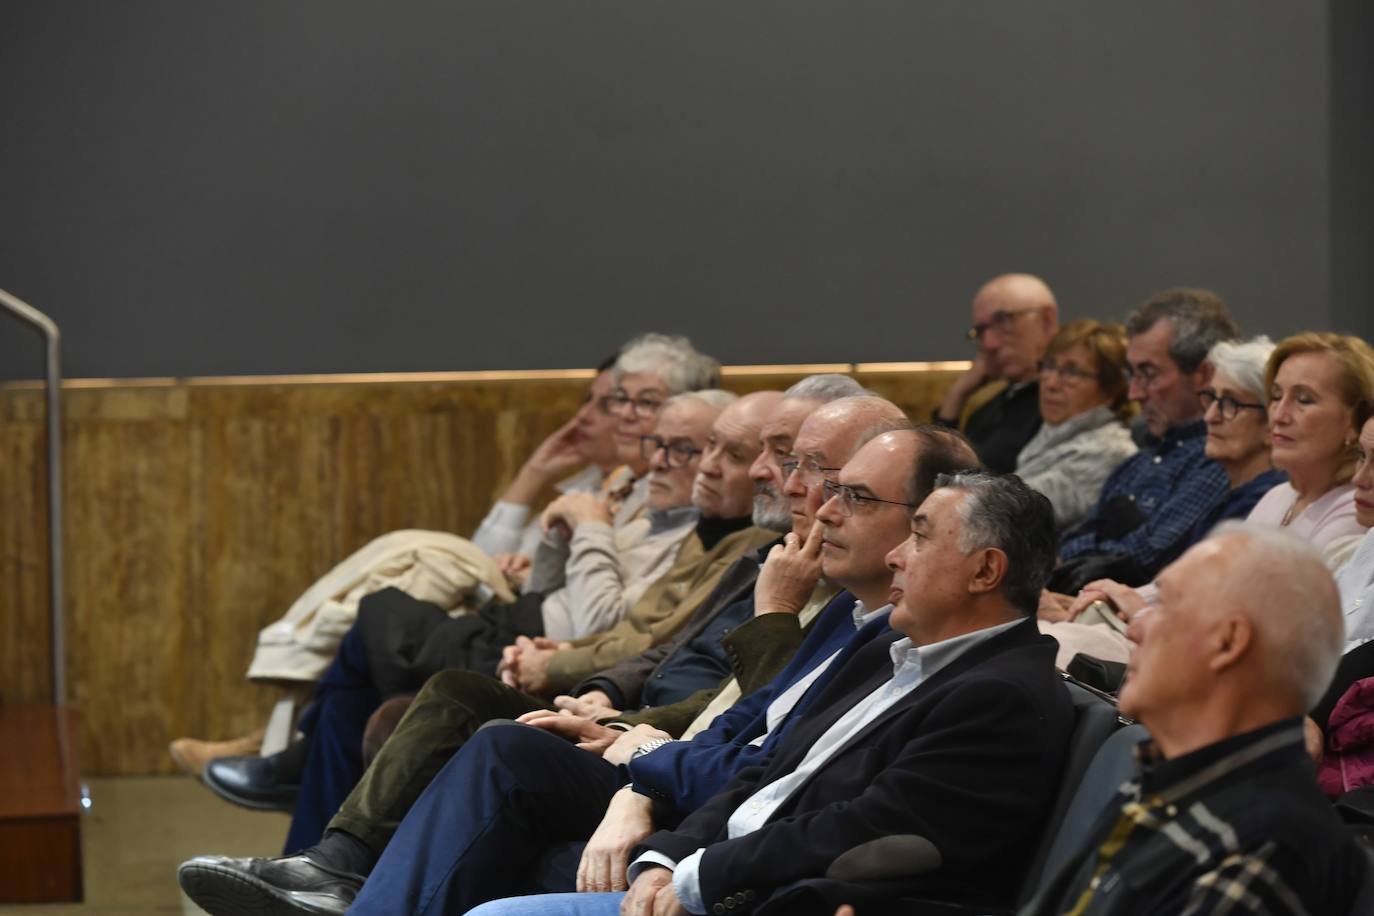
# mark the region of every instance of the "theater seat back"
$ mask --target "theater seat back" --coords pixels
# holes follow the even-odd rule
[[[1072,810],[1080,788],[1101,748],[1122,725],[1115,703],[1067,678],[1065,684],[1075,709],[1075,723],[1061,776],[1040,843],[1030,863],[1021,889],[1020,900],[1028,901],[1038,886],[1056,842],[1063,831],[1066,818]]]
[[[1091,830],[1122,784],[1129,779],[1134,770],[1134,747],[1149,736],[1144,726],[1136,724],[1115,731],[1101,743],[1080,778],[1049,842],[1046,854],[1032,874],[1035,879],[1030,892],[1055,875],[1089,838]],[[1030,899],[1027,893],[1022,901]]]
[[[1366,862],[1366,871],[1361,890],[1352,906],[1348,912],[1348,916],[1367,916],[1374,913],[1374,847],[1364,846],[1364,850]]]

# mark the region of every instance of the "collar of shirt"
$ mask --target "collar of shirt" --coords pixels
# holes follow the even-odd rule
[[[1296,748],[1299,753],[1305,753],[1303,727],[1300,719],[1286,719],[1242,734],[1232,736],[1175,758],[1164,758],[1153,740],[1148,740],[1137,746],[1136,755],[1140,768],[1139,787],[1143,795],[1156,796],[1167,802],[1185,797],[1218,780],[1229,778],[1233,772],[1260,758],[1281,749]]]
[[[1198,420],[1172,426],[1160,437],[1148,436],[1147,443],[1157,454],[1164,455],[1192,440],[1205,437],[1207,432],[1206,422],[1199,418]]]
[[[892,643],[889,650],[893,664],[895,680],[906,669],[914,669],[921,681],[929,678],[974,646],[1024,621],[1019,618],[1008,622],[980,629],[924,646],[915,646],[910,638],[904,637]]]
[[[889,613],[893,608],[893,604],[887,604],[873,611],[867,609],[861,600],[857,600],[852,610],[854,624],[856,631],[863,628],[869,622]]]

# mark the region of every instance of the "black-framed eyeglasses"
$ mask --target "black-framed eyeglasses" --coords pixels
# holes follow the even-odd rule
[[[1010,331],[1018,317],[1033,312],[1036,308],[1027,308],[1012,311],[1004,310],[998,310],[994,312],[988,321],[975,324],[966,331],[966,338],[971,341],[978,341],[990,330],[995,330],[1002,334]]]
[[[1223,420],[1233,420],[1243,408],[1257,410],[1262,414],[1267,413],[1266,405],[1259,403],[1247,403],[1239,401],[1229,395],[1219,395],[1212,388],[1205,388],[1198,391],[1197,395],[1202,408],[1206,412],[1214,403],[1218,405],[1219,411]]]
[[[693,446],[691,442],[683,440],[675,440],[669,441],[655,435],[642,435],[640,439],[640,451],[643,458],[650,459],[660,450],[665,451],[665,462],[668,468],[682,468],[688,466],[695,456],[702,454],[702,450]]]
[[[1049,358],[1038,361],[1037,367],[1041,376],[1057,375],[1063,383],[1076,384],[1095,379],[1096,375],[1071,362],[1060,364]]]
[[[823,483],[823,490],[826,501],[838,498],[838,504],[843,515],[847,517],[853,516],[856,506],[874,503],[900,506],[910,509],[915,509],[918,504],[905,502],[881,499],[873,496],[860,495],[851,487],[827,480]]]
[[[632,407],[635,416],[644,419],[656,416],[664,401],[656,397],[642,396],[633,399],[625,390],[618,390],[612,394],[600,399],[599,407],[606,413],[610,415],[623,415],[627,407]]]
[[[799,460],[792,458],[779,461],[779,467],[782,473],[784,483],[794,473],[800,472],[802,483],[807,486],[813,486],[822,479],[825,473],[838,473],[841,468],[820,466],[814,459]]]

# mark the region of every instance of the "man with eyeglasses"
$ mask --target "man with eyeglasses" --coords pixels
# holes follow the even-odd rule
[[[1143,448],[1117,468],[1104,484],[1098,503],[1081,524],[1065,533],[1060,552],[1062,562],[1051,581],[1051,591],[1074,595],[1085,583],[1106,577],[1134,587],[1145,583],[1180,553],[1196,523],[1225,498],[1230,486],[1223,466],[1205,456],[1206,427],[1198,394],[1211,379],[1212,367],[1206,356],[1215,343],[1236,337],[1238,330],[1221,299],[1209,291],[1179,288],[1154,295],[1127,321],[1129,396],[1138,403],[1149,435]]]
[[[1019,452],[1041,427],[1038,405],[1038,364],[1058,327],[1058,308],[1055,296],[1043,280],[1029,274],[1012,273],[993,278],[976,293],[972,305],[972,324],[967,337],[977,345],[977,354],[970,369],[952,383],[935,414],[935,422],[954,428],[977,391],[990,383],[1004,382],[1003,388],[969,414],[961,428],[987,469],[1004,474],[1014,470]]]

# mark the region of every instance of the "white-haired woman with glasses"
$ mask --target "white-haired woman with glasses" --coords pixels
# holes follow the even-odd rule
[[[1132,414],[1125,371],[1126,338],[1122,326],[1083,319],[1064,325],[1050,341],[1039,365],[1039,409],[1044,424],[1018,455],[1015,473],[1050,500],[1059,530],[1070,528],[1082,519],[1096,503],[1105,480],[1118,465],[1138,450],[1124,422]]]

